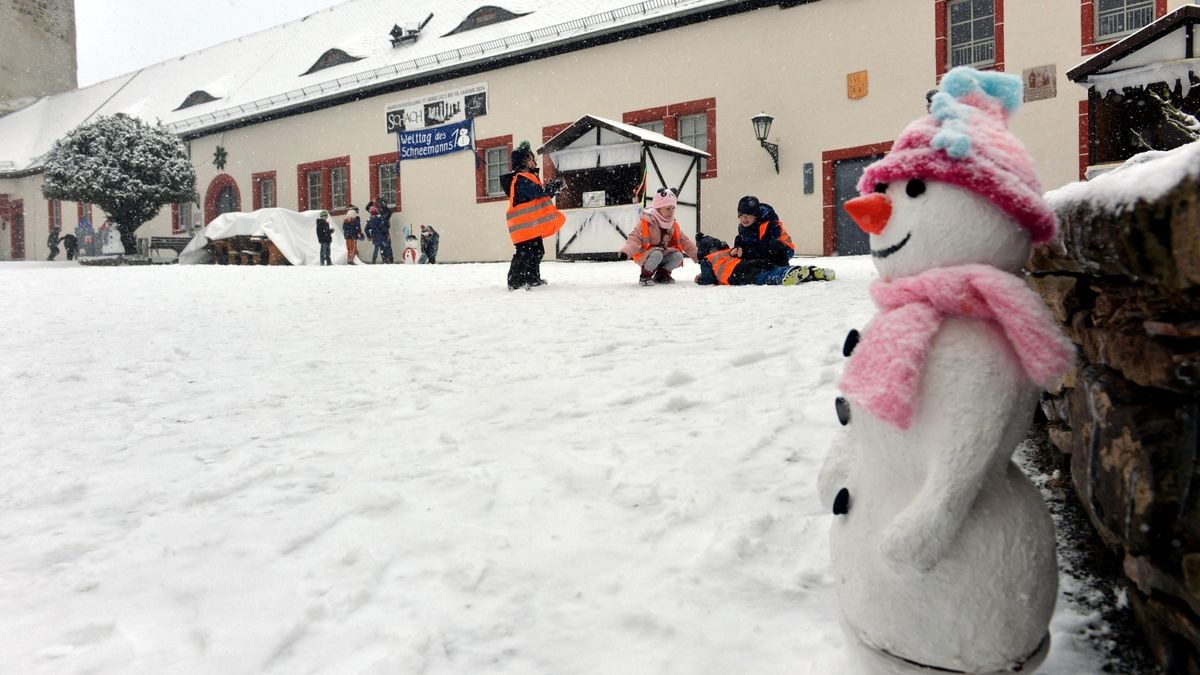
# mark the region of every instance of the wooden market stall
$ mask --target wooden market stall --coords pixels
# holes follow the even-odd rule
[[[1133,156],[1148,150],[1169,150],[1195,141],[1200,134],[1195,125],[1195,116],[1200,115],[1200,53],[1194,34],[1200,23],[1200,6],[1186,4],[1067,71],[1067,78],[1088,88],[1087,108],[1080,117],[1087,130],[1086,147],[1081,148],[1080,164],[1089,178],[1111,170]]]
[[[655,192],[662,187],[679,189],[676,218],[683,230],[693,235],[700,230],[701,162],[707,153],[652,131],[586,114],[546,142],[537,152],[549,154],[557,174],[566,179],[566,186],[557,198],[557,205],[566,217],[566,223],[557,235],[557,256],[566,259],[612,260],[639,219],[640,210],[649,204]]]

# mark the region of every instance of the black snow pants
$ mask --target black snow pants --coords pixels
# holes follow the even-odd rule
[[[516,244],[508,275],[508,285],[511,290],[529,284],[534,284],[540,280],[540,263],[544,256],[544,246],[541,236],[530,240]]]

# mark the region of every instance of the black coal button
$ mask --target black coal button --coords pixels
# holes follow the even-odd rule
[[[848,513],[849,507],[850,494],[847,488],[841,488],[835,497],[833,505],[833,515],[843,515]]]
[[[844,426],[849,424],[850,420],[850,403],[843,397],[838,396],[835,401],[835,407],[839,422]]]
[[[851,329],[847,335],[842,350],[845,357],[851,356],[861,337],[859,332],[855,329]]]

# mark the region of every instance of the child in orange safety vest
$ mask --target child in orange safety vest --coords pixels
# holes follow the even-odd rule
[[[738,222],[738,233],[731,250],[735,256],[749,260],[765,260],[776,266],[787,266],[794,253],[794,245],[789,234],[772,206],[761,202],[754,195],[747,195],[740,199],[737,206]]]
[[[651,208],[643,210],[640,221],[629,234],[626,243],[619,252],[622,259],[633,259],[640,267],[639,283],[644,286],[675,283],[671,275],[673,269],[682,266],[684,256],[698,262],[696,245],[681,229],[674,217],[678,200],[677,192],[663,187],[653,197]]]
[[[565,222],[565,216],[559,212],[554,199],[565,186],[565,181],[557,176],[543,185],[536,162],[536,157],[528,141],[523,141],[512,153],[510,159],[512,172],[500,176],[502,188],[509,199],[506,221],[511,239],[514,245],[514,253],[507,276],[508,290],[520,288],[530,289],[548,283],[541,277],[540,264],[544,255],[543,237],[555,235]]]
[[[697,238],[701,272],[695,279],[696,283],[702,285],[791,285],[811,281],[830,281],[836,278],[835,270],[811,266],[781,266],[764,259],[746,259],[733,255],[728,244],[714,237],[699,232]]]

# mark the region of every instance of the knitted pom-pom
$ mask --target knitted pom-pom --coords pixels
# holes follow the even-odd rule
[[[956,67],[946,74],[941,83],[941,89],[955,98],[962,98],[972,92],[979,91],[998,100],[1007,112],[1011,113],[1019,107],[1022,101],[1023,87],[1021,79],[1014,75],[1003,73],[979,71],[966,67]]]

